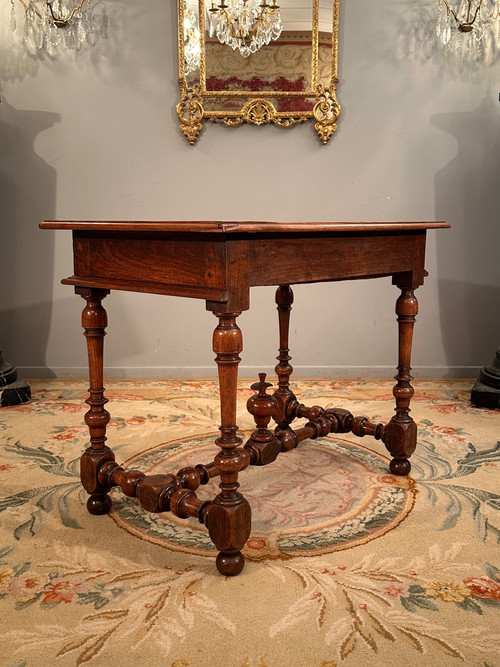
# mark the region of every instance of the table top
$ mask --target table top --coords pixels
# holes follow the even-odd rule
[[[396,221],[374,222],[294,222],[250,221],[99,221],[65,221],[47,220],[40,224],[40,229],[70,230],[94,232],[102,231],[131,232],[174,232],[236,234],[241,233],[315,233],[356,232],[418,231],[430,229],[449,228],[450,224],[443,221]]]

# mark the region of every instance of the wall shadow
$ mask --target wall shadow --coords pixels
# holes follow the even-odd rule
[[[60,115],[51,112],[19,110],[9,105],[4,98],[0,104],[0,199],[2,203],[0,223],[0,346],[6,358],[15,366],[45,366],[45,355],[51,320],[51,312],[54,253],[54,235],[46,233],[42,234],[38,228],[39,221],[55,216],[56,170],[45,162],[35,151],[34,144],[37,135],[60,120]]]
[[[471,368],[471,375],[476,376],[476,368],[490,364],[500,343],[500,319],[497,314],[500,302],[500,286],[475,284],[471,282],[444,279],[438,279],[439,309],[443,343],[447,360],[450,367],[449,375],[453,375],[453,366],[457,369]],[[442,257],[438,254],[438,275]]]
[[[436,219],[450,221],[452,229],[436,235],[438,284],[442,338],[449,367],[481,367],[490,362],[500,342],[500,227],[498,223],[498,212],[500,208],[500,189],[497,184],[500,164],[500,114],[491,95],[487,95],[480,105],[473,111],[441,114],[431,117],[432,124],[455,137],[458,149],[455,158],[435,174]]]

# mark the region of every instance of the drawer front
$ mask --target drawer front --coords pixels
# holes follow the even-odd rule
[[[124,236],[88,235],[75,233],[74,238],[74,268],[76,276],[127,282],[225,289],[226,280],[223,244],[198,238],[180,239],[165,235],[159,238],[143,235],[135,237],[130,235]]]

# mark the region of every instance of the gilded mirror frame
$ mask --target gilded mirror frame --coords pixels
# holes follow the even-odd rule
[[[341,108],[336,97],[338,57],[339,0],[331,0],[331,43],[327,32],[327,56],[322,58],[321,73],[319,77],[320,43],[319,19],[320,15],[320,0],[306,0],[312,4],[311,10],[310,85],[308,89],[299,91],[273,90],[253,91],[249,89],[227,90],[207,90],[206,0],[197,0],[198,18],[199,62],[198,76],[189,78],[186,74],[186,50],[185,21],[187,9],[186,0],[178,0],[178,35],[179,79],[181,98],[176,108],[180,124],[180,129],[191,145],[195,143],[202,129],[204,120],[227,125],[232,127],[247,123],[255,125],[274,124],[285,128],[310,120],[314,120],[314,127],[322,143],[326,144],[337,129],[337,121]],[[284,103],[293,108],[294,102],[301,99],[308,110],[280,110]],[[216,108],[229,101],[232,109]],[[230,46],[220,44],[214,39],[218,47],[231,50]],[[282,6],[288,0],[279,0]]]

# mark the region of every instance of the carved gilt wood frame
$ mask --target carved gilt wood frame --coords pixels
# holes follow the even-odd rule
[[[312,119],[317,133],[322,143],[326,144],[337,128],[336,122],[341,108],[336,98],[338,54],[339,0],[332,0],[331,67],[328,63],[327,79],[321,84],[318,75],[319,41],[319,0],[312,0],[312,29],[311,84],[310,89],[298,92],[294,91],[270,90],[254,92],[250,90],[207,90],[207,76],[205,35],[206,25],[204,0],[198,0],[198,12],[200,39],[199,81],[190,86],[185,73],[184,42],[184,0],[178,0],[178,35],[179,81],[182,96],[176,108],[181,131],[190,144],[194,144],[202,129],[203,119],[229,126],[237,126],[243,123],[258,125],[273,123],[281,127],[288,127]],[[273,101],[281,98],[295,99],[304,98],[311,101],[311,110],[289,111],[278,111]],[[229,99],[241,108],[235,110],[213,109],[216,103]],[[287,0],[281,0],[282,5]]]

